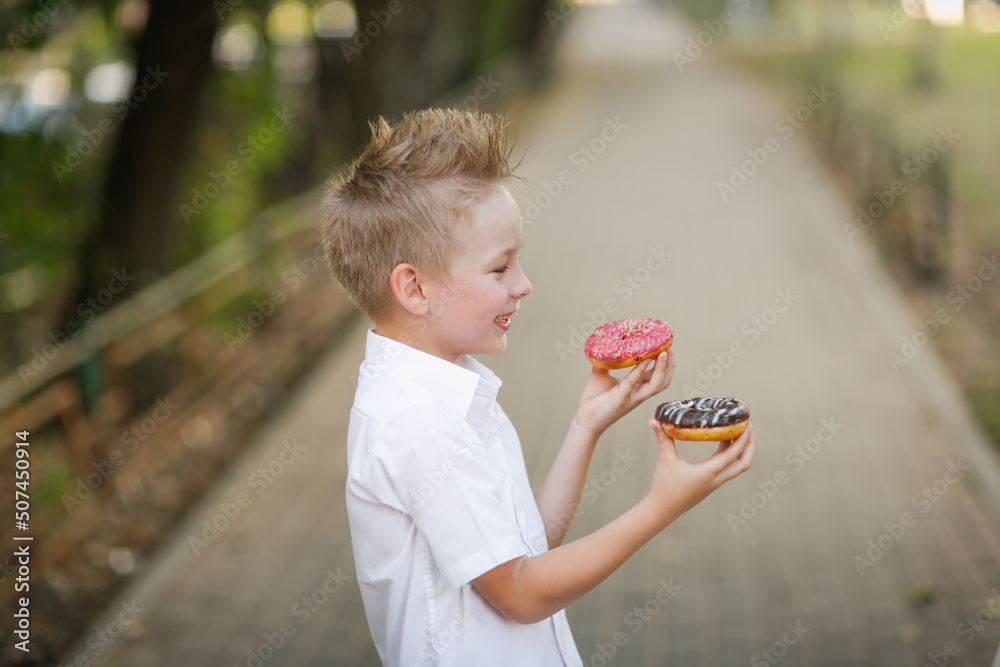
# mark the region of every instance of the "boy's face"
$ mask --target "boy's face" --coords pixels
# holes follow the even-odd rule
[[[512,323],[511,315],[517,310],[519,301],[530,293],[532,288],[519,263],[518,254],[523,241],[521,217],[518,207],[505,187],[498,185],[470,210],[471,220],[467,228],[458,232],[462,248],[453,262],[447,281],[430,280],[427,285],[432,300],[431,313],[427,319],[427,333],[439,356],[454,362],[460,354],[498,354],[506,348],[506,333]]]

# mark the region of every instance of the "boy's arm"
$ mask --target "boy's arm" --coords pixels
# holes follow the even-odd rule
[[[647,399],[669,386],[675,367],[673,349],[660,354],[652,371],[647,371],[650,360],[641,362],[619,381],[606,370],[594,369],[589,378],[566,437],[546,478],[535,494],[535,499],[544,523],[549,549],[561,544],[579,507],[590,463],[597,441],[606,428]]]
[[[644,544],[723,483],[746,471],[751,464],[755,446],[752,425],[736,440],[722,442],[714,455],[694,465],[679,457],[675,445],[656,420],[650,420],[649,425],[656,432],[660,447],[660,455],[650,492],[638,504],[618,518],[592,534],[534,557],[523,556],[500,565],[473,580],[474,587],[496,608],[507,617],[519,623],[535,623],[552,615],[587,593],[619,567]]]

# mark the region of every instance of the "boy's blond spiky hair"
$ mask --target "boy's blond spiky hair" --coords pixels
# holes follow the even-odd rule
[[[322,245],[333,274],[354,303],[378,323],[390,313],[391,301],[388,279],[395,266],[406,261],[440,278],[445,277],[461,243],[456,233],[467,220],[466,213],[476,201],[512,175],[506,143],[507,120],[492,114],[452,109],[427,109],[405,114],[399,123],[390,125],[382,116],[371,124],[372,141],[348,169],[330,180],[323,202]]]

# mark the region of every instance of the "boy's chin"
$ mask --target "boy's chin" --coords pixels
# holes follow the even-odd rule
[[[469,352],[469,354],[482,354],[489,355],[500,354],[506,349],[507,343],[506,331],[497,336],[476,346],[474,352]]]

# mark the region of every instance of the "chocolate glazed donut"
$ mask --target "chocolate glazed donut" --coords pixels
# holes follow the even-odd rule
[[[658,406],[655,417],[663,426],[668,435],[676,440],[719,441],[738,437],[746,428],[749,418],[749,411],[745,404],[735,398],[695,398],[664,403]]]

